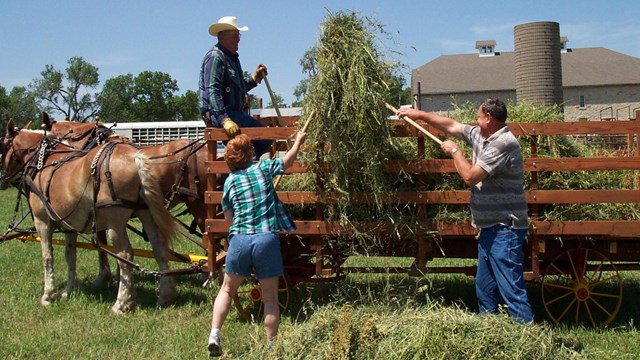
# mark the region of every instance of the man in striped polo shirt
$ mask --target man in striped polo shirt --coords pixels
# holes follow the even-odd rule
[[[240,39],[240,31],[248,31],[248,26],[238,27],[236,17],[228,16],[221,18],[209,27],[209,34],[217,37],[218,43],[205,54],[201,65],[199,81],[199,110],[207,127],[214,127],[223,128],[230,139],[239,134],[241,127],[262,127],[261,123],[243,111],[248,91],[256,87],[267,74],[267,67],[260,64],[252,76],[243,79],[243,71],[239,59],[238,51]],[[257,158],[269,151],[272,140],[255,140],[253,143]]]
[[[533,316],[527,295],[523,272],[524,253],[523,247],[528,227],[528,212],[523,183],[524,166],[520,145],[506,124],[507,108],[502,101],[495,99],[486,99],[478,108],[476,125],[467,125],[446,117],[413,109],[402,109],[396,114],[401,117],[405,116],[415,120],[423,120],[449,135],[461,139],[474,150],[472,162],[468,161],[455,142],[449,140],[442,143],[441,148],[453,158],[456,169],[466,185],[471,186],[471,206],[472,225],[480,231],[478,238],[478,265],[476,277],[476,293],[480,312],[497,313],[501,296],[507,306],[509,315],[517,321],[524,323],[532,322]]]

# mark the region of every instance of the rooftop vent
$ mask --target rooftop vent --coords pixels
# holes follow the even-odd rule
[[[482,41],[477,41],[476,44],[476,48],[479,52],[479,56],[482,57],[490,56],[494,56],[496,55],[495,50],[496,42],[493,40],[484,40]]]
[[[564,36],[561,36],[560,39],[560,45],[561,53],[565,53],[569,51],[570,51],[567,44],[568,40],[568,37]]]

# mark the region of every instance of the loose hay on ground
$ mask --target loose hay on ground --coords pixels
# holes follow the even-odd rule
[[[573,346],[578,343],[575,339],[557,338],[550,329],[541,325],[521,325],[514,322],[505,314],[481,316],[454,308],[437,305],[418,308],[391,309],[355,308],[347,306],[342,308],[326,307],[320,309],[305,322],[294,326],[284,324],[281,329],[277,344],[265,354],[264,358],[309,359],[513,359],[579,359],[584,357]]]

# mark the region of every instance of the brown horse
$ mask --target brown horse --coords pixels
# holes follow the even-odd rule
[[[204,231],[204,222],[206,218],[206,208],[203,202],[207,175],[205,163],[207,159],[207,148],[202,144],[185,139],[178,139],[164,144],[139,148],[142,153],[148,157],[151,170],[158,182],[165,198],[168,208],[173,208],[176,204],[184,203],[196,222],[200,231]],[[49,135],[56,137],[77,149],[87,149],[106,141],[120,141],[129,142],[130,140],[114,133],[99,123],[82,123],[67,121],[52,121],[47,114],[43,112],[43,124]],[[216,177],[219,187],[224,181],[224,177],[220,175]]]
[[[207,174],[205,164],[207,157],[207,148],[202,144],[185,139],[178,139],[165,144],[140,148],[141,152],[148,156],[151,172],[158,181],[165,198],[165,204],[168,208],[172,208],[178,204],[184,203],[188,211],[192,216],[200,231],[204,231],[204,225],[207,215],[205,205],[203,201]],[[78,149],[87,149],[106,141],[129,142],[130,140],[115,133],[99,123],[82,123],[66,121],[52,121],[47,114],[43,113],[43,125],[49,135],[53,136]],[[95,282],[100,282],[111,276],[108,260],[104,253],[99,253],[99,272]],[[217,174],[217,184],[221,187],[224,181],[224,175]],[[106,242],[105,237],[100,236],[101,241]]]
[[[120,258],[118,262],[120,277],[117,299],[111,310],[119,314],[135,307],[132,267],[128,260],[133,259],[132,248],[126,232],[126,223],[136,213],[147,230],[161,271],[168,269],[167,253],[169,239],[173,236],[175,229],[171,214],[163,205],[162,193],[156,180],[150,172],[148,159],[133,146],[123,143],[104,144],[87,151],[80,151],[55,142],[41,132],[15,129],[12,120],[7,124],[7,133],[0,147],[5,182],[12,180],[21,172],[27,186],[28,200],[34,219],[34,224],[40,237],[44,271],[44,291],[40,301],[42,305],[47,305],[56,298],[54,277],[52,235],[56,228],[64,231],[68,248],[75,248],[76,233],[87,233],[106,230]],[[158,305],[164,306],[175,299],[175,283],[171,277],[161,277]],[[67,260],[70,265],[66,294],[75,288],[75,251],[72,258],[68,255]]]

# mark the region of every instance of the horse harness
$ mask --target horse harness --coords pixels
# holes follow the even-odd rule
[[[108,250],[97,241],[97,232],[95,218],[96,210],[103,207],[114,206],[120,206],[135,209],[143,209],[147,207],[145,203],[140,201],[134,202],[118,198],[114,188],[110,168],[111,157],[116,146],[123,145],[134,146],[130,143],[119,141],[103,142],[111,135],[111,130],[99,131],[97,126],[94,135],[80,150],[63,143],[58,139],[45,135],[38,145],[21,150],[23,151],[36,151],[38,155],[31,158],[25,165],[19,188],[18,199],[22,193],[27,197],[32,191],[41,201],[47,214],[57,225],[62,232],[75,231],[71,225],[64,220],[74,212],[72,211],[64,218],[54,210],[49,201],[49,191],[53,175],[63,164],[75,158],[86,155],[94,147],[102,144],[91,163],[91,172],[94,182],[93,190],[94,206],[93,216],[87,218],[86,228],[91,221],[92,235],[91,242],[98,250],[106,253],[113,257],[130,265],[137,270],[157,277],[179,272],[192,273],[200,272],[202,264],[195,265],[190,269],[178,271],[167,270],[160,272],[144,268],[139,264]],[[187,188],[178,186],[187,170],[187,162],[189,157],[195,154],[204,144],[197,146],[195,141],[171,154],[156,157],[154,158],[170,156],[190,148],[186,156],[180,159],[181,164],[180,170],[176,175],[176,181],[170,191],[166,205],[168,207],[176,193],[187,195],[202,200],[201,196]],[[34,181],[36,174],[46,167],[55,167],[46,184],[44,193],[37,187]],[[99,169],[104,165],[105,168],[104,174],[110,194],[110,200],[96,201],[100,186],[101,173]],[[52,153],[61,151],[53,149],[60,144],[67,146],[70,150],[62,150],[71,153],[63,159],[47,164],[45,159]],[[200,180],[197,174],[197,157],[194,155],[195,183],[199,190]],[[2,145],[2,165],[9,147],[3,141]],[[93,132],[88,131],[80,135],[69,139],[75,141]],[[176,256],[186,261],[180,254],[170,251]],[[15,148],[10,156],[17,157]],[[13,137],[7,140],[12,145]],[[88,186],[89,178],[84,188]]]
[[[200,190],[201,181],[198,173],[198,164],[197,151],[207,144],[203,143],[196,145],[200,140],[196,140],[181,148],[168,154],[149,157],[150,160],[164,158],[175,155],[188,149],[187,153],[179,159],[180,168],[176,175],[173,183],[169,191],[165,196],[165,206],[169,208],[177,193],[178,194],[193,198],[202,202],[204,197],[199,194],[203,192]],[[184,177],[188,172],[188,164],[189,158],[193,158],[194,177],[193,178],[196,189],[195,192],[189,188],[180,185]]]
[[[32,192],[39,197],[50,219],[59,224],[58,227],[63,231],[74,231],[72,226],[64,220],[75,211],[70,211],[68,215],[62,217],[50,204],[50,193],[51,183],[55,173],[61,166],[73,159],[86,155],[89,151],[70,148],[69,150],[56,150],[55,148],[60,142],[46,135],[40,143],[37,153],[26,165],[21,181],[27,185],[26,194]],[[91,164],[91,176],[85,184],[85,190],[93,177],[93,188],[94,210],[93,217],[88,217],[84,229],[92,222],[95,227],[95,215],[97,209],[112,206],[119,206],[134,209],[146,209],[144,202],[119,199],[114,188],[112,176],[110,169],[111,156],[116,146],[125,143],[109,142],[102,145],[94,157]],[[100,189],[102,171],[97,171],[104,165],[105,168],[104,174],[110,194],[110,199],[97,202],[97,195]],[[38,187],[35,182],[36,175],[47,167],[53,167],[52,173],[46,180],[44,186]],[[69,152],[69,155],[59,160],[50,163],[46,163],[47,156],[57,152]],[[74,207],[78,206],[80,198]]]

